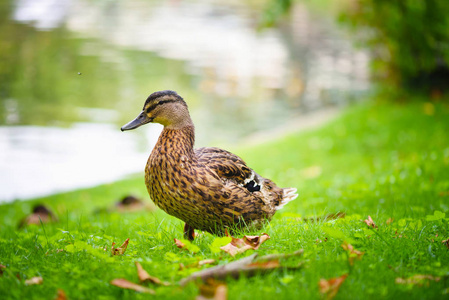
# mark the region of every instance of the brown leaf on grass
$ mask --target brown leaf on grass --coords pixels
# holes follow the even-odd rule
[[[39,276],[40,277],[33,277],[29,279],[25,280],[25,284],[28,285],[38,285],[43,283],[43,278]]]
[[[134,283],[122,278],[116,278],[118,279],[114,279],[109,283],[120,288],[133,290],[139,292],[144,293],[155,294],[155,291],[151,289]]]
[[[354,264],[354,260],[360,260],[363,256],[365,252],[362,252],[358,250],[354,249],[354,247],[350,244],[348,244],[345,240],[341,247],[348,252],[348,259],[351,266]]]
[[[428,286],[431,280],[432,281],[438,282],[442,279],[439,277],[435,277],[431,275],[425,275],[417,274],[407,278],[401,278],[399,277],[395,279],[395,283],[397,284],[414,285],[422,286],[424,285]]]
[[[63,291],[65,290],[59,289],[57,290],[57,294],[55,298],[53,299],[58,300],[67,300],[67,297],[65,292]]]
[[[394,218],[389,217],[391,218],[387,219],[386,224],[389,225],[394,222]]]
[[[339,289],[342,284],[345,280],[349,274],[345,274],[341,276],[340,277],[328,279],[328,280],[324,279],[320,279],[319,284],[319,290],[321,294],[325,299],[329,300],[334,298],[338,292]]]
[[[174,239],[175,244],[178,248],[182,249],[186,249],[185,247],[187,246],[181,241],[175,238]]]
[[[231,236],[232,240],[230,243],[224,246],[220,247],[220,249],[226,252],[232,256],[239,254],[251,249],[255,250],[258,249],[261,244],[270,238],[269,234],[264,233],[260,236],[245,236],[242,238],[235,238]]]
[[[364,220],[364,221],[369,227],[374,228],[378,228],[377,225],[376,225],[371,217],[372,216],[368,216],[368,219]]]
[[[441,191],[439,194],[440,198],[441,197],[449,196],[449,191]]]
[[[0,276],[3,275],[3,270],[6,269],[6,266],[0,264]]]
[[[446,247],[449,251],[449,239],[445,240],[444,241],[443,239],[442,244],[446,246]]]
[[[143,268],[140,263],[136,261],[135,263],[137,270],[139,280],[141,283],[145,282],[149,282],[160,285],[169,286],[170,284],[171,283],[161,281],[159,278],[149,275]]]
[[[129,242],[129,238],[127,238],[124,242],[119,248],[115,248],[114,245],[116,245],[113,241],[111,249],[111,253],[114,257],[114,255],[123,255],[125,252],[127,248]]]
[[[208,299],[219,300],[225,300],[229,297],[227,297],[228,290],[227,285],[223,282],[218,281],[211,278],[209,278],[206,282],[206,283],[199,286],[199,290],[200,294],[196,298],[196,300],[204,300]]]

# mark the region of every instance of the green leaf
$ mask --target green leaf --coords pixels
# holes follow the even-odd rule
[[[397,224],[398,224],[399,227],[405,227],[407,223],[407,220],[405,219],[400,219]]]
[[[188,240],[184,239],[180,239],[180,240],[183,244],[184,242],[185,248],[186,249],[191,252],[194,253],[196,253],[200,251],[200,248],[194,244],[192,243]]]
[[[174,253],[170,252],[166,252],[165,255],[165,260],[169,262],[178,262],[180,260],[179,256]]]
[[[354,243],[354,240],[343,233],[342,231],[335,228],[329,227],[324,227],[323,229],[324,231],[329,237],[337,239],[344,240],[351,244]]]
[[[290,275],[285,275],[284,277],[280,279],[280,282],[284,285],[286,285],[290,283],[294,278],[294,276]]]
[[[440,211],[436,211],[435,210],[434,215],[427,215],[426,218],[427,221],[437,221],[445,218],[445,213],[444,213]]]
[[[232,238],[230,237],[218,237],[216,238],[215,238],[209,247],[212,252],[214,253],[218,253],[221,251],[220,248],[221,247],[228,244],[232,241]]]

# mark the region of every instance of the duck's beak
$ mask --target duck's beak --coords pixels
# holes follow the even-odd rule
[[[142,112],[133,120],[121,127],[121,131],[131,130],[139,127],[143,125],[153,121],[153,118],[148,117],[146,113],[144,112]]]

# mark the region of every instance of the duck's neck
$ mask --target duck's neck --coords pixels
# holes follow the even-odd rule
[[[162,132],[154,149],[161,153],[165,153],[171,156],[177,156],[184,155],[190,158],[194,158],[194,144],[195,136],[194,127],[193,123],[184,126],[176,129],[170,128],[168,126],[164,127]]]

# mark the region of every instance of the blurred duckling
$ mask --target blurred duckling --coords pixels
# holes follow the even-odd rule
[[[272,181],[262,177],[250,168],[246,164],[240,157],[225,150],[213,147],[194,149],[195,132],[193,123],[190,117],[187,105],[183,98],[173,91],[168,90],[152,93],[146,100],[141,113],[133,120],[122,127],[122,131],[134,129],[151,122],[163,124],[164,128],[147,162],[145,170],[145,181],[149,195],[155,204],[167,213],[184,221],[184,238],[194,240],[194,230],[196,229],[222,236],[227,228],[232,232],[236,229],[260,229],[266,221],[270,220],[276,211],[297,197],[296,188],[280,188]]]

